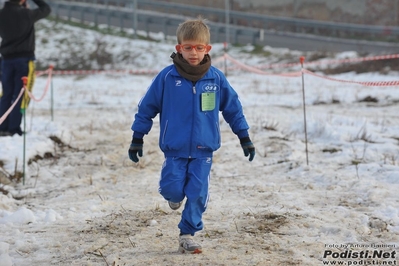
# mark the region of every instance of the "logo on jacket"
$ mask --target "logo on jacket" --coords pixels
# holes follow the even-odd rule
[[[217,92],[221,89],[219,89],[219,85],[215,84],[207,83],[209,84],[205,84],[202,88],[202,91],[207,92]]]
[[[180,80],[175,80],[175,86],[181,86],[182,85],[182,81]]]

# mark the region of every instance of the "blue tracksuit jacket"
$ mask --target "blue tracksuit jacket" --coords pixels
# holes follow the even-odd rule
[[[131,128],[136,136],[142,137],[150,131],[156,114],[160,114],[160,128],[159,145],[166,157],[196,158],[209,157],[221,146],[221,138],[219,124],[219,111],[221,111],[225,120],[230,126],[233,132],[240,137],[247,137],[249,127],[243,114],[242,106],[235,90],[231,87],[223,73],[212,65],[207,73],[195,83],[182,77],[173,64],[161,71],[154,79],[139,104],[135,119]]]

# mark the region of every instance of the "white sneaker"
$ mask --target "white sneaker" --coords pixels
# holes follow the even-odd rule
[[[168,202],[169,206],[172,210],[176,210],[180,208],[181,206],[183,201],[176,203],[169,201]]]
[[[202,253],[202,249],[201,245],[195,242],[194,243],[193,236],[189,235],[180,235],[179,238],[179,247],[178,251],[182,253],[197,254]]]

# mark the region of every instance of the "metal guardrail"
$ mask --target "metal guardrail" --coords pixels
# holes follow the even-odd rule
[[[265,15],[254,13],[235,11],[229,10],[230,24],[239,26],[238,25],[252,28],[300,33],[319,35],[329,37],[355,38],[385,41],[399,41],[399,27],[352,24],[344,23],[330,22],[302,19],[272,16]],[[151,0],[71,0],[68,2],[79,2],[109,6],[116,6],[130,8],[134,7],[134,2],[137,1],[138,8],[141,10],[148,10],[157,11],[169,14],[180,14],[193,17],[200,15],[205,15],[205,17],[214,22],[224,23],[226,19],[226,11],[223,9],[204,7],[166,2],[160,2]]]
[[[399,39],[399,27],[393,27],[389,28],[337,23],[323,23],[314,21],[274,17],[263,16],[241,12],[232,12],[231,21],[236,21],[227,25],[223,23],[211,22],[210,25],[213,43],[227,41],[233,44],[250,44],[266,45],[274,47],[284,47],[290,49],[304,51],[324,51],[331,52],[354,51],[369,53],[399,53],[399,42],[368,41],[364,40],[364,36],[374,36],[379,39],[383,36],[393,39]],[[105,24],[109,26],[119,26],[123,32],[126,28],[134,29],[147,32],[147,36],[152,32],[163,32],[165,36],[175,36],[176,27],[188,17],[196,17],[204,13],[209,20],[214,16],[220,21],[224,18],[221,9],[211,9],[171,3],[158,2],[149,0],[72,0],[66,1],[46,0],[53,8],[52,16],[76,19],[82,22],[90,22],[96,25]],[[337,35],[351,35],[352,39],[338,38]],[[246,23],[251,24],[246,27],[238,25]],[[257,24],[261,28],[255,28]],[[172,14],[177,12],[180,14]]]
[[[176,15],[139,9],[135,11],[131,8],[127,8],[116,4],[110,5],[101,4],[99,1],[58,1],[50,0],[47,1],[52,8],[52,16],[58,17],[63,16],[70,20],[73,18],[82,22],[89,21],[97,25],[102,21],[109,26],[119,26],[122,30],[126,27],[131,28],[135,28],[146,31],[148,35],[152,28],[158,27],[162,24],[162,31],[166,34],[175,35],[175,31],[178,25],[188,17],[181,15]],[[262,38],[260,29],[245,27],[231,24],[228,28],[232,43],[245,44],[249,42],[255,44]],[[226,39],[226,25],[210,22],[211,33],[214,41],[223,43]],[[169,26],[173,26],[173,30],[169,29]]]

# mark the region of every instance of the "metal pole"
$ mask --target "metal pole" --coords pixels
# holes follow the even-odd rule
[[[298,14],[299,7],[300,3],[299,5],[298,0],[294,0],[293,7],[294,5],[293,16],[295,18],[296,18]]]
[[[227,68],[227,42],[225,42],[224,45],[224,52],[225,50],[224,59],[224,73],[227,78],[228,73]]]
[[[51,79],[51,121],[54,121],[54,94],[53,83],[53,79]]]
[[[306,114],[306,110],[305,93],[304,78],[304,74],[302,70],[302,85],[303,103],[304,123],[305,143],[306,160],[307,166],[309,165],[308,154],[308,146],[307,129]],[[305,58],[306,57],[301,56],[300,59],[302,69],[303,71],[303,65]]]
[[[226,34],[226,43],[228,46],[229,42],[229,29],[230,17],[230,13],[229,15],[230,11],[229,12],[230,8],[229,1],[231,0],[225,0],[225,18]]]
[[[399,0],[397,0],[393,3],[395,4],[394,10],[395,18],[395,26],[398,26],[399,23],[398,18],[398,4]]]
[[[138,24],[137,20],[138,22],[137,11],[138,6],[137,4],[137,0],[134,0],[133,5],[133,22],[134,34],[134,38],[137,39]]]
[[[95,0],[94,2],[96,9],[96,11],[94,15],[94,27],[97,28],[98,28],[98,17],[99,9],[98,0]]]
[[[23,117],[24,124],[23,141],[23,185],[25,185],[25,170],[26,154],[26,113],[24,110]]]
[[[23,174],[22,172],[23,178],[23,185],[25,185],[25,175],[26,149],[26,115],[27,103],[21,110],[23,117],[23,163]],[[22,77],[24,92],[24,99],[27,100],[29,96],[26,88],[28,79],[27,77]]]
[[[229,10],[230,9],[229,2],[231,0],[225,0],[225,35],[226,39],[224,47],[225,55],[224,61],[225,67],[225,75],[227,78],[227,64],[226,55],[228,51],[229,39],[230,38],[229,33],[230,13]]]

